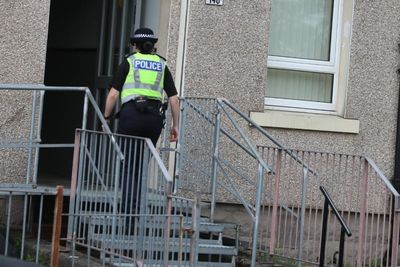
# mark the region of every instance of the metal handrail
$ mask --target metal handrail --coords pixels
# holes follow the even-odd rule
[[[389,180],[383,173],[375,163],[373,160],[368,157],[364,157],[364,158],[374,170],[378,175],[378,176],[382,181],[386,187],[396,199],[400,199],[400,195]]]
[[[111,130],[108,125],[89,88],[85,87],[58,86],[47,86],[39,84],[0,84],[0,90],[21,91],[19,90],[32,91],[73,91],[84,92],[86,97],[87,97],[100,121],[105,132],[112,135]],[[123,161],[124,157],[121,150],[113,137],[111,137],[112,143]],[[85,108],[83,116],[82,129],[86,130],[87,114],[87,106],[85,102]],[[43,103],[40,104],[43,105]]]
[[[162,161],[159,154],[158,153],[152,142],[149,138],[139,137],[135,137],[135,139],[143,140],[146,144],[149,149],[151,154],[154,158],[157,163],[158,167],[159,167],[162,174],[163,174],[162,177],[164,177],[167,183],[171,183],[174,181],[173,180]],[[80,132],[84,132],[98,134],[100,133],[98,131],[78,129],[75,131]],[[131,138],[132,136],[125,135],[119,134],[115,134],[112,136],[118,137],[122,137]],[[100,177],[99,182],[101,182],[101,186],[104,187],[106,186],[103,180]],[[91,154],[85,153],[91,160],[93,160],[90,155]],[[107,133],[103,133],[103,135],[108,135]],[[97,175],[98,178],[101,175]],[[172,192],[168,192],[169,195]],[[107,196],[109,196],[108,192],[107,194],[106,192]]]
[[[341,231],[339,249],[339,256],[338,267],[343,267],[343,263],[345,234],[349,237],[353,234],[352,233],[337,209],[332,199],[324,186],[320,186],[320,189],[325,198],[324,208],[323,213],[323,218],[322,233],[320,253],[320,259],[319,266],[324,267],[325,248],[326,244],[326,237],[328,218],[328,205],[330,206],[339,222],[341,225]]]
[[[251,149],[251,153],[255,156],[255,158],[263,168],[269,172],[272,172],[271,168],[267,166],[267,165],[261,157],[257,151],[256,147],[253,146],[250,140],[236,122],[230,115],[229,117],[229,112],[223,107],[222,103],[225,100],[221,99],[217,99],[217,103],[219,103],[223,111],[231,122],[250,148]],[[245,116],[239,110],[235,109],[228,105],[232,109],[243,118]]]
[[[226,136],[233,142],[240,147],[245,151],[251,156],[254,158],[256,158],[252,151],[251,151],[235,140],[235,138],[226,130],[221,127],[221,132]],[[215,126],[215,124],[209,116],[199,109],[194,105],[189,102],[187,102],[188,105],[205,119],[213,126]],[[179,98],[182,100],[184,100],[184,98]]]
[[[301,164],[304,168],[306,168],[308,172],[309,172],[315,176],[317,176],[317,173],[313,170],[308,167],[308,165],[303,162],[294,154],[284,146],[277,140],[266,131],[250,118],[228,101],[227,99],[223,98],[219,98],[216,100],[227,105],[245,120],[253,127],[257,129],[257,130],[271,141],[281,149],[284,151],[297,162]]]
[[[158,152],[155,147],[151,140],[149,138],[139,137],[135,136],[135,140],[136,139],[144,140],[150,151],[152,156],[153,156],[157,163],[163,175],[163,177],[165,177],[167,182],[173,182],[173,179],[163,163],[159,153]],[[131,138],[132,136],[120,134],[114,134],[114,136],[119,137],[124,137]],[[94,132],[96,131],[85,130],[88,132]]]
[[[77,134],[87,134],[90,138],[81,140],[81,144],[76,144],[76,149],[80,151],[80,156],[74,160],[74,164],[81,167],[75,169],[80,173],[75,177],[77,186],[74,203],[71,203],[67,238],[72,241],[73,247],[80,242],[75,237],[81,238],[90,233],[89,228],[81,225],[78,221],[88,222],[85,213],[98,216],[98,211],[103,214],[107,214],[107,230],[92,238],[109,238],[110,251],[118,250],[121,243],[117,239],[133,236],[137,241],[136,254],[141,256],[145,249],[144,236],[146,235],[145,226],[145,217],[153,216],[148,209],[148,200],[155,201],[156,205],[161,205],[162,209],[156,211],[163,213],[155,216],[166,217],[165,228],[169,227],[172,207],[171,198],[173,181],[151,140],[147,138],[116,134],[114,136],[117,142],[123,150],[126,157],[125,165],[120,164],[119,156],[107,140],[107,146],[103,146],[103,141],[96,142],[110,136],[106,133],[92,130],[77,130]],[[133,193],[133,186],[123,182],[132,174],[136,176],[134,167],[142,169],[137,174],[141,181],[138,185],[140,186],[139,193]],[[123,186],[133,194],[139,194],[140,201],[133,203],[131,197],[124,196]],[[85,207],[93,207],[104,200],[110,205],[99,210]],[[128,208],[131,204],[137,218],[143,218],[137,220],[130,214],[126,215],[124,209]],[[103,152],[111,156],[106,158],[99,157],[98,161],[91,159],[92,155],[103,155]],[[95,245],[83,242],[82,244],[92,249],[98,249]],[[170,231],[166,229],[164,237],[167,244]],[[131,158],[139,157],[141,167],[135,166],[137,162]],[[132,232],[119,232],[123,229],[137,229]],[[97,191],[89,198],[86,191]],[[166,246],[164,255],[168,255],[168,247]],[[88,153],[83,154],[82,150],[89,150]],[[98,169],[102,170],[103,174],[98,173]],[[87,173],[95,173],[92,175],[83,175]],[[168,257],[163,259],[168,262]]]
[[[0,84],[0,91],[33,91],[33,94],[31,106],[32,110],[31,112],[30,131],[27,140],[0,140],[0,147],[5,148],[18,148],[28,149],[28,163],[25,182],[27,184],[37,184],[37,177],[39,153],[39,148],[68,148],[73,147],[73,144],[40,144],[41,140],[41,129],[43,113],[44,97],[44,93],[47,91],[53,91],[80,92],[84,93],[83,113],[82,118],[82,124],[81,128],[85,130],[87,127],[87,116],[89,103],[98,117],[104,132],[110,135],[112,145],[123,162],[124,156],[113,135],[108,125],[89,88],[85,87],[57,86],[47,86],[40,84]],[[40,98],[38,104],[36,100],[37,96],[36,92],[40,92]],[[38,114],[36,114],[36,108],[38,108]],[[34,148],[36,153],[32,153]],[[37,131],[33,130],[37,127]]]
[[[224,98],[205,98],[205,100],[212,100],[217,110],[209,114],[190,101],[199,99],[204,101],[204,98],[181,98],[181,102],[185,103],[214,128],[214,141],[212,166],[211,175],[211,221],[213,220],[216,201],[216,195],[215,197],[217,183],[226,190],[234,195],[245,208],[250,215],[254,224],[253,240],[252,266],[255,266],[258,234],[258,229],[260,217],[260,210],[261,200],[264,195],[263,191],[264,183],[264,172],[271,174],[275,174],[273,168],[268,165],[261,156],[253,142],[247,135],[241,125],[237,122],[236,117],[237,116],[246,123],[258,130],[261,134],[277,146],[290,157],[300,164],[304,170],[303,178],[304,180],[308,173],[317,177],[316,171],[312,169],[291,151],[286,148],[268,133],[246,115]],[[216,181],[216,169],[220,168],[225,178],[230,182],[229,176],[222,165],[218,151],[219,133],[221,133],[246,153],[255,159],[258,164],[257,177],[255,186],[256,190],[256,201],[254,208],[246,201],[238,190]],[[221,123],[221,114],[225,115],[231,126],[237,131],[243,142],[238,141]],[[239,175],[240,173],[231,167],[230,170]],[[178,150],[179,160],[184,155]],[[304,204],[301,211],[304,217]],[[240,175],[247,180],[249,180],[247,176]],[[184,128],[184,123],[180,122],[183,124],[180,128]],[[211,117],[216,114],[216,119]],[[182,116],[183,121],[186,117]],[[182,111],[185,108],[181,107]],[[178,160],[178,166],[180,165]]]

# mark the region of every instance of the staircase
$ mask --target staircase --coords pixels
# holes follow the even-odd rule
[[[101,132],[77,130],[76,147],[80,149],[75,154],[74,164],[76,171],[72,184],[76,184],[76,195],[71,200],[69,213],[77,216],[69,218],[69,228],[68,235],[74,246],[85,246],[100,252],[100,260],[116,266],[133,266],[142,261],[149,266],[235,266],[235,262],[238,251],[237,247],[224,244],[223,234],[228,225],[214,223],[209,218],[202,216],[202,208],[210,204],[200,202],[200,196],[195,196],[191,198],[180,197],[172,193],[173,183],[160,158],[150,141],[146,139],[133,137],[107,134]],[[126,188],[125,178],[133,179],[133,173],[139,173],[141,180],[140,184],[133,183]],[[133,203],[133,199],[124,195],[123,187],[137,196],[140,200]],[[128,157],[135,152],[144,166],[140,167]],[[134,211],[127,214],[123,211],[129,206]],[[111,150],[112,146],[121,148],[121,154],[117,149]]]
[[[148,139],[112,135],[88,88],[62,88],[54,87],[1,85],[0,90],[32,90],[40,103],[32,101],[32,111],[31,136],[22,142],[0,142],[0,148],[25,149],[29,159],[26,182],[35,185],[36,179],[38,150],[41,146],[39,129],[42,100],[46,90],[62,90],[79,91],[85,93],[84,116],[88,114],[88,103],[92,105],[93,112],[104,126],[107,132],[87,130],[87,118],[83,118],[82,129],[76,131],[74,145],[65,144],[65,148],[74,146],[74,153],[68,217],[68,232],[66,238],[73,265],[77,253],[87,254],[87,266],[99,260],[100,265],[125,266],[235,266],[239,252],[239,241],[250,252],[249,266],[258,266],[268,256],[273,256],[276,263],[289,259],[299,262],[318,263],[318,253],[322,195],[314,188],[325,185],[338,201],[338,207],[356,234],[346,240],[346,245],[352,252],[345,256],[345,265],[387,265],[396,266],[400,220],[400,196],[372,160],[361,156],[290,150],[285,147],[228,101],[224,99],[181,98],[180,138],[176,148],[172,148],[165,137],[162,141],[159,153]],[[228,217],[226,223],[218,223],[217,204],[221,202],[237,204],[250,221],[247,231],[238,232],[238,226]],[[335,255],[337,230],[332,228],[328,234],[331,238],[328,255]],[[127,177],[140,176],[140,184],[125,186]],[[173,178],[166,168],[171,162],[174,157],[175,168]],[[16,191],[26,195],[29,190],[36,194],[36,190],[20,188]],[[234,237],[234,244],[226,242],[227,231]],[[325,262],[334,262],[334,258],[327,256]],[[140,158],[140,165],[135,164],[134,158]],[[126,214],[128,207],[135,211]]]
[[[222,237],[227,225],[211,223],[209,218],[201,217],[196,230],[193,224],[192,213],[187,216],[173,216],[169,227],[170,234],[168,238],[168,266],[189,266],[191,253],[194,253],[192,241],[196,243],[196,252],[198,256],[195,266],[220,266],[222,267],[235,266],[235,260],[239,250],[234,246],[224,245]],[[123,222],[124,218],[116,224],[121,226],[120,233],[117,229],[117,235],[113,240],[112,235],[100,230],[93,231],[87,236],[91,243],[96,243],[103,251],[111,250],[117,248],[120,254],[137,256],[139,250],[145,250],[143,260],[149,266],[158,266],[157,262],[166,249],[163,234],[165,230],[166,219],[155,216],[147,216],[145,217],[137,217],[133,231],[127,231],[128,226]],[[89,221],[90,229],[112,229],[112,221],[101,218]],[[105,259],[105,261],[113,266],[137,266],[129,261],[119,257],[112,258],[102,255]],[[141,222],[143,225],[145,234],[142,239],[136,234],[140,232]],[[197,241],[194,236],[198,233]],[[144,218],[144,222],[139,221]],[[180,208],[176,206],[173,208]]]

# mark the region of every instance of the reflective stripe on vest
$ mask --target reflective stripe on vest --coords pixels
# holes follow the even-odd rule
[[[165,60],[156,55],[136,53],[128,58],[129,67],[129,71],[124,84],[121,94],[121,103],[123,104],[139,96],[143,96],[157,100],[162,100],[162,96],[165,70]]]

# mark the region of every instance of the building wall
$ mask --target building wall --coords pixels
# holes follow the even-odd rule
[[[338,117],[359,121],[359,133],[342,133],[331,131],[304,130],[298,129],[266,128],[288,148],[308,150],[364,155],[372,158],[390,179],[393,174],[399,82],[396,72],[400,61],[398,46],[400,39],[399,33],[400,25],[400,2],[396,0],[374,1],[355,0],[352,12],[353,20],[346,34],[351,38],[346,81],[346,100],[344,104],[344,114]],[[190,0],[186,48],[185,75],[183,96],[225,97],[238,106],[246,113],[253,111],[268,114],[272,112],[263,108],[266,71],[270,9],[271,5],[270,1],[260,0],[251,1],[225,0],[223,6],[214,6],[206,5],[204,0]],[[169,51],[175,51],[177,29],[179,22],[179,16],[171,16]],[[175,13],[182,1],[172,2],[171,10]]]
[[[14,1],[10,0],[0,1],[0,52],[1,56],[0,65],[0,83],[43,83],[44,75],[46,52],[49,12],[50,0]],[[31,109],[30,110],[31,96],[30,92],[8,92],[0,91],[0,111],[1,115],[0,124],[0,134],[1,138],[10,139],[25,138],[29,136],[29,128]],[[0,155],[0,182],[5,182],[12,183],[20,181],[21,177],[25,177],[27,154],[20,150],[2,149]]]
[[[360,123],[360,130],[358,134],[352,134],[272,128],[268,128],[280,141],[291,148],[317,150],[355,154],[363,154],[372,158],[390,179],[393,174],[393,170],[399,83],[396,72],[400,59],[398,48],[400,21],[399,13],[400,2],[396,0],[386,0],[380,3],[356,0],[354,4],[351,38],[350,60],[344,118],[357,119]],[[206,5],[204,0],[189,0],[188,23],[185,60],[184,96],[226,97],[246,112],[254,111],[263,112],[263,102],[268,45],[270,1],[260,0],[250,1],[226,0],[223,6],[214,6]],[[26,2],[4,1],[0,2],[0,20],[2,24],[0,31],[0,52],[2,56],[0,67],[0,83],[42,83],[44,74],[50,0],[36,0]],[[0,134],[5,137],[28,136],[28,121],[21,118],[29,118],[30,111],[27,105],[19,105],[15,102],[28,103],[32,97],[25,92],[17,96],[2,92],[0,96],[1,111],[5,119],[0,122]],[[179,30],[182,25],[181,1],[171,1],[169,13],[168,50],[166,54],[171,69],[175,74],[178,63],[178,49],[180,38]],[[6,162],[22,162],[22,156],[2,150],[1,170],[9,169]],[[13,172],[21,172],[22,168],[12,168]]]
[[[48,23],[50,0],[16,1],[7,0],[0,3],[0,20],[2,24],[0,31],[1,36],[0,43],[0,49],[2,56],[0,68],[0,77],[2,83],[42,83],[44,74],[48,27]]]

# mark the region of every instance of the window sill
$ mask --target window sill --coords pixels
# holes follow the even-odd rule
[[[346,119],[333,115],[311,114],[294,112],[267,110],[264,112],[250,112],[250,118],[263,127],[279,128],[294,129],[316,131],[346,133],[359,134],[359,120],[351,119]]]

